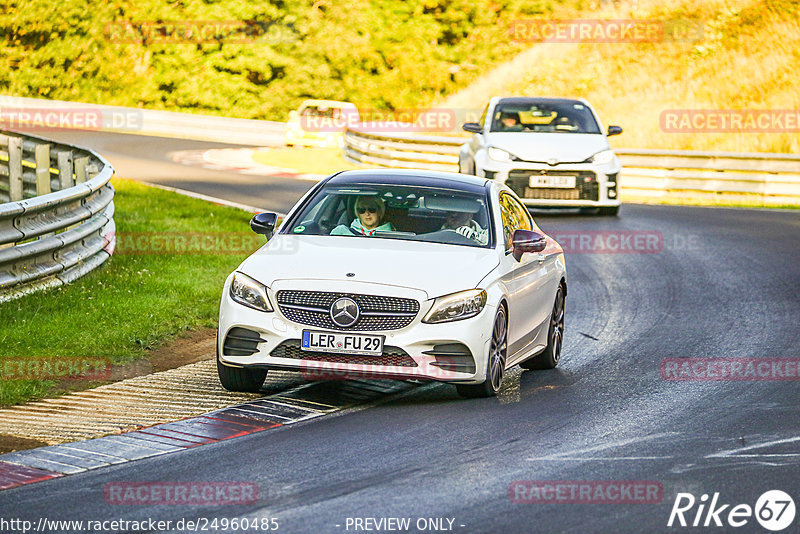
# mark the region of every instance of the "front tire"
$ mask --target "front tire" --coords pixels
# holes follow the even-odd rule
[[[495,396],[500,388],[505,368],[507,353],[507,321],[505,307],[499,306],[493,326],[489,354],[487,359],[486,380],[480,384],[457,384],[456,387],[459,394],[464,397],[471,398],[478,398]]]
[[[267,370],[229,367],[221,363],[219,356],[219,351],[217,347],[217,356],[216,361],[218,374],[220,382],[224,389],[234,392],[240,392],[255,393],[259,392],[267,376]]]
[[[598,215],[603,216],[618,216],[619,206],[615,206],[613,207],[600,207],[598,210]]]
[[[551,314],[550,323],[548,333],[548,344],[543,352],[521,363],[520,366],[525,369],[534,370],[539,370],[552,369],[556,367],[559,361],[563,341],[565,310],[565,297],[563,289],[564,285],[559,285],[557,292],[553,310]]]

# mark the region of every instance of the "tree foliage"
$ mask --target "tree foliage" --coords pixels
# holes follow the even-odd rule
[[[514,18],[551,14],[558,8],[560,16],[579,5],[578,0],[283,0],[244,2],[237,0],[207,0],[202,2],[143,0],[116,0],[88,3],[83,0],[0,0],[4,15],[0,20],[0,92],[6,94],[263,119],[281,120],[304,98],[325,98],[351,101],[364,108],[403,109],[421,106],[466,84],[497,62],[521,50],[526,44],[511,41],[507,29]],[[250,34],[222,32],[203,39],[171,31],[176,22],[202,22],[206,30],[215,23],[249,24]]]

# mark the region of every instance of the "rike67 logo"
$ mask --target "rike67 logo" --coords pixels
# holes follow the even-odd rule
[[[753,517],[765,529],[775,532],[781,531],[794,524],[796,509],[795,504],[791,496],[781,490],[771,490],[762,494],[757,500],[753,508],[748,504],[722,504],[719,499],[720,493],[714,493],[709,503],[709,494],[703,494],[698,501],[692,493],[678,493],[672,508],[667,525],[668,527],[677,526],[707,527],[711,526],[731,528],[738,528],[749,524]]]

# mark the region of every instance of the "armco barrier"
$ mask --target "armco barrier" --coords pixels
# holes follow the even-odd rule
[[[723,153],[692,151],[629,149],[616,149],[624,168],[619,181],[623,198],[682,199],[712,199],[723,196],[728,200],[739,198],[771,205],[800,205],[800,155],[761,153]],[[357,128],[349,128],[345,134],[345,158],[354,163],[375,166],[398,168],[417,168],[457,172],[459,148],[469,139],[440,136],[426,136],[410,134],[389,134],[365,131]]]
[[[105,159],[93,152],[35,137],[0,130],[0,240],[0,303],[33,290],[68,283],[96,268],[110,256],[115,244],[114,206],[113,202],[114,190],[109,182],[114,170]]]

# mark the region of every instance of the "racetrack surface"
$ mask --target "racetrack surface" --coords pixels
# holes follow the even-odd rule
[[[312,182],[265,176],[239,174],[232,170],[218,170],[197,166],[186,166],[174,161],[172,155],[179,152],[223,148],[243,148],[237,145],[106,132],[64,130],[42,133],[41,136],[95,150],[110,161],[115,170],[115,177],[132,178],[140,181],[182,189],[272,211],[283,212],[294,204],[311,186]],[[275,139],[267,139],[264,144],[275,143]]]
[[[720,504],[754,504],[763,492],[777,488],[788,493],[800,504],[800,400],[798,381],[674,381],[662,379],[659,366],[664,358],[686,357],[797,358],[800,344],[800,211],[624,205],[619,218],[534,213],[545,232],[568,241],[584,234],[607,245],[636,231],[655,238],[656,247],[615,253],[593,248],[568,253],[567,323],[561,364],[553,371],[509,371],[497,399],[461,400],[451,385],[429,384],[370,407],[285,428],[0,492],[0,518],[83,520],[278,517],[281,532],[347,532],[347,518],[409,517],[413,526],[418,518],[454,518],[453,530],[463,532],[669,532],[689,530],[666,526],[677,493],[719,495]],[[104,499],[104,485],[115,481],[249,481],[259,485],[258,503],[234,506],[140,506],[108,504]],[[653,504],[512,503],[508,487],[517,480],[560,481],[654,481],[663,485],[663,501]],[[232,199],[249,197],[255,178],[227,173],[224,182],[213,184],[215,174],[204,170],[198,180],[137,175],[135,165],[125,175]],[[277,179],[260,183],[263,202],[245,201],[285,212],[310,184]],[[753,518],[736,532],[767,532]],[[143,167],[173,165],[151,159]],[[175,141],[174,146],[209,144]],[[798,518],[786,532],[797,532]],[[697,505],[685,517],[693,521]],[[117,152],[108,144],[111,162]],[[727,524],[716,532],[734,530]]]

